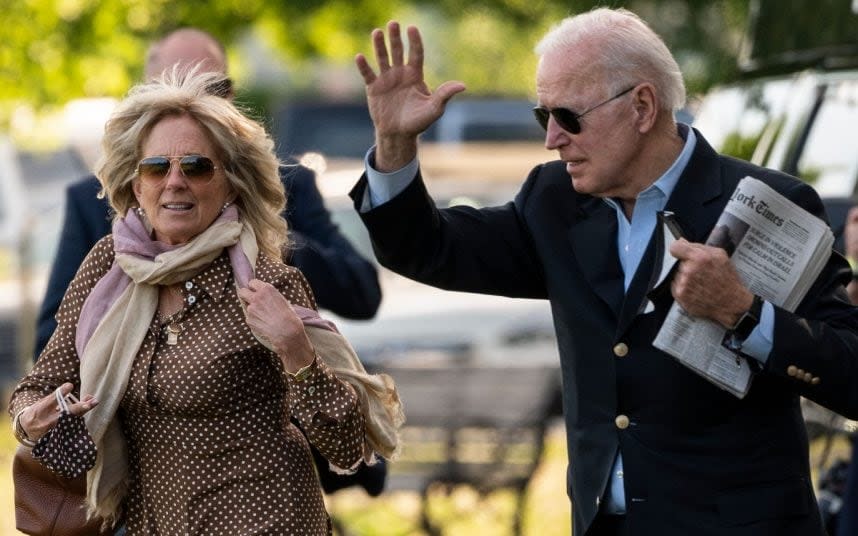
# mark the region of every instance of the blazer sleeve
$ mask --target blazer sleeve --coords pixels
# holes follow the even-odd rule
[[[420,173],[406,189],[389,201],[366,212],[359,211],[368,182],[364,174],[350,194],[370,234],[376,255],[382,265],[413,279],[442,289],[529,298],[547,298],[544,277],[524,216],[540,168],[535,168],[514,201],[498,207],[477,208],[462,206],[438,209],[428,193]]]
[[[319,307],[327,309],[345,318],[368,319],[374,316],[381,302],[381,290],[375,265],[363,257],[342,234],[326,208],[321,194],[316,184],[314,174],[307,168],[300,166],[284,166],[281,170],[281,175],[287,194],[287,209],[285,216],[290,227],[293,245],[286,262],[300,269],[309,282]]]
[[[773,347],[765,366],[765,373],[774,375],[797,393],[851,419],[858,419],[858,344],[858,309],[850,303],[845,288],[851,278],[851,268],[839,253],[831,252],[828,262],[802,302],[794,313],[775,306],[774,340]],[[825,220],[824,208],[817,194],[805,184],[799,183],[788,196],[813,214]]]
[[[110,210],[106,200],[96,198],[100,186],[95,177],[90,176],[69,186],[66,191],[64,218],[57,250],[52,265],[44,299],[40,307],[37,319],[36,340],[34,351],[34,360],[38,358],[57,326],[55,316],[65,292],[87,254],[98,241],[110,232]]]

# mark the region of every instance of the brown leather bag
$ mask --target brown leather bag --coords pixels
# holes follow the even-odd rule
[[[112,534],[111,530],[101,531],[101,522],[97,519],[87,521],[85,507],[86,475],[73,479],[68,479],[57,476],[33,457],[31,448],[19,444],[13,460],[13,473],[15,504],[16,528],[25,534],[40,536],[106,536]]]

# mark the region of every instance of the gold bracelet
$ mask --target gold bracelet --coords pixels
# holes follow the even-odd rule
[[[285,372],[293,379],[298,382],[302,382],[308,378],[312,372],[312,368],[316,363],[317,358],[317,354],[314,353],[314,357],[312,361],[308,364],[302,367],[294,373],[287,371]]]
[[[13,433],[18,442],[29,448],[32,448],[37,444],[29,438],[26,432],[22,427],[20,423],[21,414],[28,408],[25,408],[18,411],[13,418]]]

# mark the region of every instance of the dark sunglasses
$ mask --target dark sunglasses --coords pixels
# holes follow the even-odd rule
[[[630,92],[636,87],[636,85],[628,88],[610,98],[587,109],[579,114],[567,108],[553,108],[551,109],[541,106],[533,108],[533,112],[537,120],[543,129],[547,130],[549,120],[549,116],[553,116],[557,124],[564,130],[572,134],[580,134],[582,127],[580,120],[583,116],[596,109]]]
[[[198,184],[206,184],[213,178],[215,169],[219,169],[210,158],[200,155],[186,155],[184,156],[153,156],[142,159],[137,165],[136,174],[144,181],[148,183],[158,183],[165,179],[172,167],[174,161],[178,161],[181,173],[188,181]]]

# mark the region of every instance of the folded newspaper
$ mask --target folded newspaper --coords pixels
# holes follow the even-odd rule
[[[724,248],[728,253],[743,283],[754,293],[773,304],[790,311],[794,311],[827,262],[834,238],[827,224],[803,209],[757,179],[748,176],[740,181],[708,239],[707,244]],[[717,323],[706,319],[692,317],[674,302],[653,344],[708,380],[742,399],[750,388],[752,372],[745,358],[738,359],[736,354],[722,345],[727,330]]]

